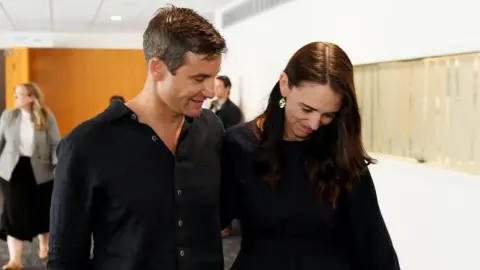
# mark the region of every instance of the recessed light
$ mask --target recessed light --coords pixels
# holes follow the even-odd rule
[[[121,21],[122,19],[122,17],[120,16],[112,16],[109,18],[113,21]]]

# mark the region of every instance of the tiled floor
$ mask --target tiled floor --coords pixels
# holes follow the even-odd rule
[[[230,269],[230,268],[236,257],[239,250],[241,238],[240,236],[231,236],[233,237],[225,238],[223,241],[223,246],[225,262],[225,270]]]

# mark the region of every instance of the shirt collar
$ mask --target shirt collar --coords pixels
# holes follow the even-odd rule
[[[113,100],[111,101],[109,106],[105,111],[104,113],[107,119],[111,121],[114,121],[127,115],[130,115],[131,118],[138,121],[137,119],[138,119],[135,113],[128,108],[124,103],[118,100]]]
[[[131,110],[121,101],[117,100],[113,100],[105,111],[105,114],[108,120],[113,121],[128,116],[132,119],[138,122],[138,118],[136,114]],[[185,115],[185,120],[183,128],[184,129],[188,128],[192,123],[194,119],[194,118],[186,116]]]

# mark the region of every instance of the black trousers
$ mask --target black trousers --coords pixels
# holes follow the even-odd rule
[[[39,185],[37,186],[29,157],[21,157],[15,168],[9,181],[2,180],[4,201],[3,202],[3,211],[1,216],[0,231],[0,238],[6,240],[7,234],[17,239],[25,241],[32,241],[36,235],[49,232],[49,216],[51,199],[53,187],[53,181]]]

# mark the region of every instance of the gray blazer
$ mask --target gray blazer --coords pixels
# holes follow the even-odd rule
[[[53,170],[57,162],[56,151],[56,147],[60,139],[58,127],[54,116],[51,112],[48,117],[48,128],[42,131],[34,130],[34,148],[31,160],[32,167],[37,184],[45,183],[53,180]],[[0,118],[0,177],[7,181],[11,179],[12,173],[18,162],[20,157],[19,149],[20,127],[21,113],[20,109],[10,109],[3,112]]]

